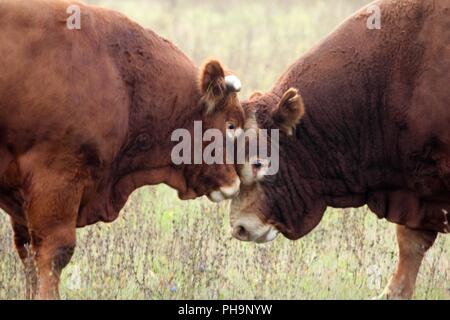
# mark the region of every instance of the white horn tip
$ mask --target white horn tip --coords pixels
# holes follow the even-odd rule
[[[237,77],[234,75],[229,75],[225,77],[225,83],[227,87],[227,88],[233,92],[240,92],[241,88],[242,88],[242,84],[238,77]]]

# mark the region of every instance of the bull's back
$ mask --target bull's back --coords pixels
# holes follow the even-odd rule
[[[127,98],[125,86],[102,38],[108,31],[107,22],[112,19],[106,12],[81,5],[82,30],[71,30],[67,27],[66,20],[70,15],[66,11],[71,3],[63,1],[0,1],[0,76],[0,144],[17,154],[25,153],[32,148],[43,145],[49,148],[75,148],[81,145],[95,146],[106,157],[110,157],[117,151],[125,134],[128,119]]]

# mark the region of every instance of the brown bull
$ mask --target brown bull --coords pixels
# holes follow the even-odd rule
[[[190,199],[207,194],[214,194],[214,201],[230,197],[239,189],[239,179],[232,165],[173,165],[171,159],[171,133],[178,128],[192,130],[195,120],[203,121],[203,129],[214,128],[222,131],[243,126],[244,114],[237,97],[236,81],[229,82],[219,61],[211,61],[204,66],[198,78],[199,71],[189,59],[173,44],[115,12],[79,4],[81,16],[80,29],[68,28],[66,21],[69,15],[66,11],[72,2],[55,1],[1,0],[0,8],[0,207],[10,215],[18,252],[29,272],[29,297],[34,297],[37,290],[40,298],[57,298],[60,272],[71,258],[75,245],[76,229],[100,221],[109,222],[115,220],[131,193],[140,186],[164,183],[178,190],[181,199]],[[30,255],[35,259],[32,263],[27,262]]]
[[[368,29],[367,24],[370,14],[366,7],[350,18],[326,39],[292,65],[268,94],[255,94],[243,107],[255,111],[260,128],[280,128],[283,133],[279,140],[280,169],[277,175],[265,178],[259,173],[265,170],[263,161],[249,163],[242,168],[242,179],[241,195],[232,203],[231,220],[234,236],[240,240],[262,242],[274,239],[278,231],[291,239],[297,239],[309,233],[321,220],[327,206],[340,208],[368,206],[377,216],[399,225],[397,231],[400,254],[397,270],[385,292],[387,298],[408,298],[412,296],[418,271],[425,253],[433,244],[438,233],[450,232],[450,60],[450,1],[399,0],[374,2],[381,10],[381,29]]]

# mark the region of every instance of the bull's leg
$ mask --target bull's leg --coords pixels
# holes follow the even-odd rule
[[[397,238],[399,249],[399,259],[396,271],[385,290],[383,294],[383,298],[392,299],[410,299],[414,292],[416,280],[422,261],[426,252],[433,244],[437,236],[437,233],[433,232],[415,230],[402,226],[397,226]]]
[[[12,226],[14,233],[14,240],[16,249],[21,260],[25,268],[26,284],[26,299],[34,299],[36,295],[37,291],[37,280],[36,269],[34,263],[34,258],[33,253],[31,247],[31,238],[29,232],[28,227],[15,221],[12,218]]]
[[[36,253],[35,261],[38,279],[38,291],[40,299],[59,299],[59,282],[61,273],[63,269],[69,262],[73,254],[75,247],[75,227],[60,225],[50,230],[45,228],[39,230],[33,231],[33,241]]]
[[[40,299],[59,299],[59,281],[62,270],[69,262],[74,251],[76,239],[76,224],[77,214],[81,197],[81,188],[74,183],[68,183],[60,184],[54,181],[51,177],[48,177],[43,184],[34,188],[27,215],[29,222],[29,227],[33,250],[35,253],[35,263],[38,280],[38,291]]]

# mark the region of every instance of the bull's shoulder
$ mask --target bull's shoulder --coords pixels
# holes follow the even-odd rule
[[[108,22],[116,19],[118,24],[133,25],[127,19],[111,11],[79,4],[81,12],[81,30],[71,30],[67,28],[66,21],[69,14],[66,9],[74,2],[41,0],[33,1],[7,1],[0,1],[0,52],[10,53],[0,55],[0,129],[3,133],[3,143],[8,144],[10,149],[23,153],[37,144],[45,144],[52,149],[58,148],[64,145],[79,148],[85,145],[92,145],[99,149],[100,155],[109,158],[119,149],[127,133],[129,96],[128,91],[115,62],[108,50],[108,42],[100,38],[109,31]]]

